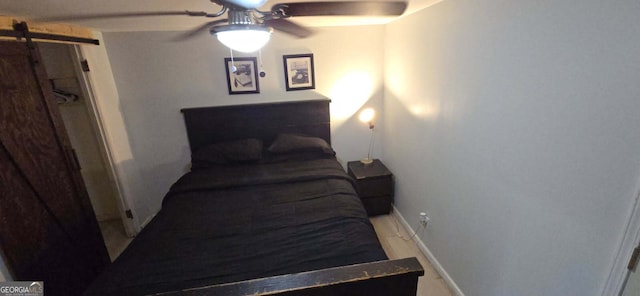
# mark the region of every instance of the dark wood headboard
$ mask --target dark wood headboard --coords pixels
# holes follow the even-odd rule
[[[322,138],[331,144],[330,127],[329,99],[314,100],[268,103],[180,109],[184,116],[191,151],[193,152],[204,146],[214,143],[247,138],[255,138],[263,140],[266,146],[272,142],[278,133],[288,133],[303,134]]]

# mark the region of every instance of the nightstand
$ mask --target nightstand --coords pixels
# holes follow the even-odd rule
[[[356,188],[360,197],[369,216],[387,214],[390,212],[394,189],[393,175],[384,165],[380,160],[374,159],[372,163],[368,164],[364,164],[359,161],[352,161],[347,164],[348,173],[356,182]]]

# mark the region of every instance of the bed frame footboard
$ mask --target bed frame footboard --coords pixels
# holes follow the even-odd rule
[[[418,277],[424,275],[424,270],[416,258],[407,258],[405,259],[381,261],[312,271],[257,279],[195,288],[158,294],[157,295],[173,296],[236,295],[272,295],[301,296],[337,295],[398,296],[416,296]]]

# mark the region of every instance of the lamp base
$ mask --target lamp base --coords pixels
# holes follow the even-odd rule
[[[361,159],[360,162],[363,164],[371,164],[373,161],[373,159],[367,158],[363,158],[365,159]]]

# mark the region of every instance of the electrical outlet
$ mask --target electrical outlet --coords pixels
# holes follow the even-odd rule
[[[420,224],[424,227],[426,228],[427,225],[430,220],[430,219],[425,212],[420,212]]]

